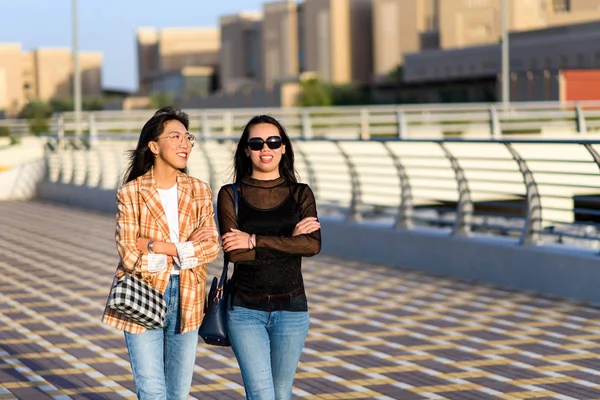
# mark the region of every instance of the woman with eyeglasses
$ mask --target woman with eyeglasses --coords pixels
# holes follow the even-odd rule
[[[294,376],[308,332],[309,322],[307,302],[301,270],[301,258],[318,255],[321,245],[321,236],[314,196],[309,186],[298,182],[294,171],[294,153],[290,140],[281,124],[270,116],[262,115],[252,118],[245,126],[234,156],[234,179],[239,196],[237,216],[232,186],[222,186],[218,196],[218,218],[224,252],[235,266],[230,285],[230,305],[227,322],[230,341],[242,373],[247,399],[286,400],[291,398]]]
[[[214,215],[211,191],[207,184],[187,175],[185,168],[196,139],[188,131],[188,115],[179,110],[168,107],[159,110],[146,123],[142,129],[136,148],[131,153],[131,159],[123,184],[117,193],[116,240],[120,261],[116,271],[115,282],[126,274],[132,274],[142,279],[161,292],[168,307],[163,328],[148,329],[123,314],[106,306],[102,322],[124,331],[125,338],[138,398],[142,400],[166,399],[171,400],[188,399],[190,391],[198,341],[198,328],[203,317],[206,288],[207,264],[215,259],[220,249]]]

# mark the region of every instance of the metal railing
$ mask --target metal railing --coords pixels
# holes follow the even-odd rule
[[[474,104],[391,105],[354,107],[277,108],[185,110],[190,114],[190,131],[202,137],[237,136],[251,117],[258,114],[270,114],[282,121],[292,136],[306,139],[324,137],[334,139],[400,138],[404,139],[477,138],[493,139],[510,138],[519,135],[566,138],[572,135],[593,134],[600,132],[600,101],[594,102],[529,102],[504,104]],[[101,135],[138,134],[142,126],[152,114],[151,110],[131,111],[100,111],[83,113],[80,129],[92,143]],[[60,137],[73,135],[77,131],[73,112],[54,115],[51,122],[52,132],[57,132]],[[22,120],[0,120],[0,125],[13,126],[16,132],[21,132],[24,126]]]
[[[320,213],[351,221],[377,224],[398,229],[436,229],[454,236],[484,235],[505,237],[523,245],[564,244],[577,247],[598,248],[600,241],[600,141],[582,140],[396,140],[357,140],[302,139],[294,141],[297,170],[302,181],[309,183],[315,193]],[[95,148],[77,146],[53,147],[47,151],[48,173],[47,180],[108,189],[117,189],[126,164],[125,151],[134,147],[135,141],[110,140],[102,139]],[[236,141],[230,137],[199,139],[188,164],[190,174],[208,182],[216,195],[219,186],[230,182],[232,158]]]

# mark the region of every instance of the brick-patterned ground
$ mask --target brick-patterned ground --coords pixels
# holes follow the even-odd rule
[[[600,399],[600,310],[572,302],[549,299],[374,265],[342,261],[323,256],[305,260],[304,267],[311,312],[311,329],[295,381],[294,399]],[[116,252],[113,240],[114,217],[50,204],[0,202],[0,399],[111,399],[136,398],[122,333],[101,324],[100,318],[116,261]],[[200,344],[191,396],[200,399],[243,399],[243,386],[232,351]],[[216,262],[211,268],[211,275],[218,272],[220,265]]]

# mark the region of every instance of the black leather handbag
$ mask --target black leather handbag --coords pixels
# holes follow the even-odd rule
[[[199,329],[199,334],[207,344],[226,347],[230,346],[227,330],[227,315],[229,295],[229,290],[228,267],[229,261],[225,254],[223,269],[220,278],[214,277],[206,300],[207,304],[203,321]],[[236,217],[238,212],[238,191],[236,185],[232,184],[234,196],[234,202]]]

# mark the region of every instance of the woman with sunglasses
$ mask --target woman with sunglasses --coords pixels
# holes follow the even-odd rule
[[[102,322],[124,331],[137,395],[140,400],[166,399],[171,400],[188,399],[191,385],[198,341],[198,328],[203,316],[206,291],[207,264],[215,259],[220,249],[214,215],[211,191],[207,184],[186,175],[186,167],[195,139],[188,131],[188,116],[179,110],[167,107],[157,111],[143,127],[135,150],[131,151],[131,163],[125,175],[124,185],[117,192],[117,218],[116,241],[120,259],[115,279],[131,274],[140,277],[162,293],[168,308],[163,328],[147,329],[126,316],[107,307]]]
[[[251,119],[245,127],[234,156],[234,179],[239,196],[237,216],[232,186],[222,186],[218,198],[218,216],[223,248],[230,261],[235,264],[230,287],[230,308],[228,314],[228,326],[229,338],[242,373],[247,400],[286,400],[291,398],[294,376],[308,331],[309,319],[306,296],[301,271],[301,257],[315,255],[320,252],[321,242],[320,225],[317,218],[317,210],[313,193],[307,185],[297,182],[294,167],[294,154],[292,145],[282,125],[273,117],[262,115]]]

